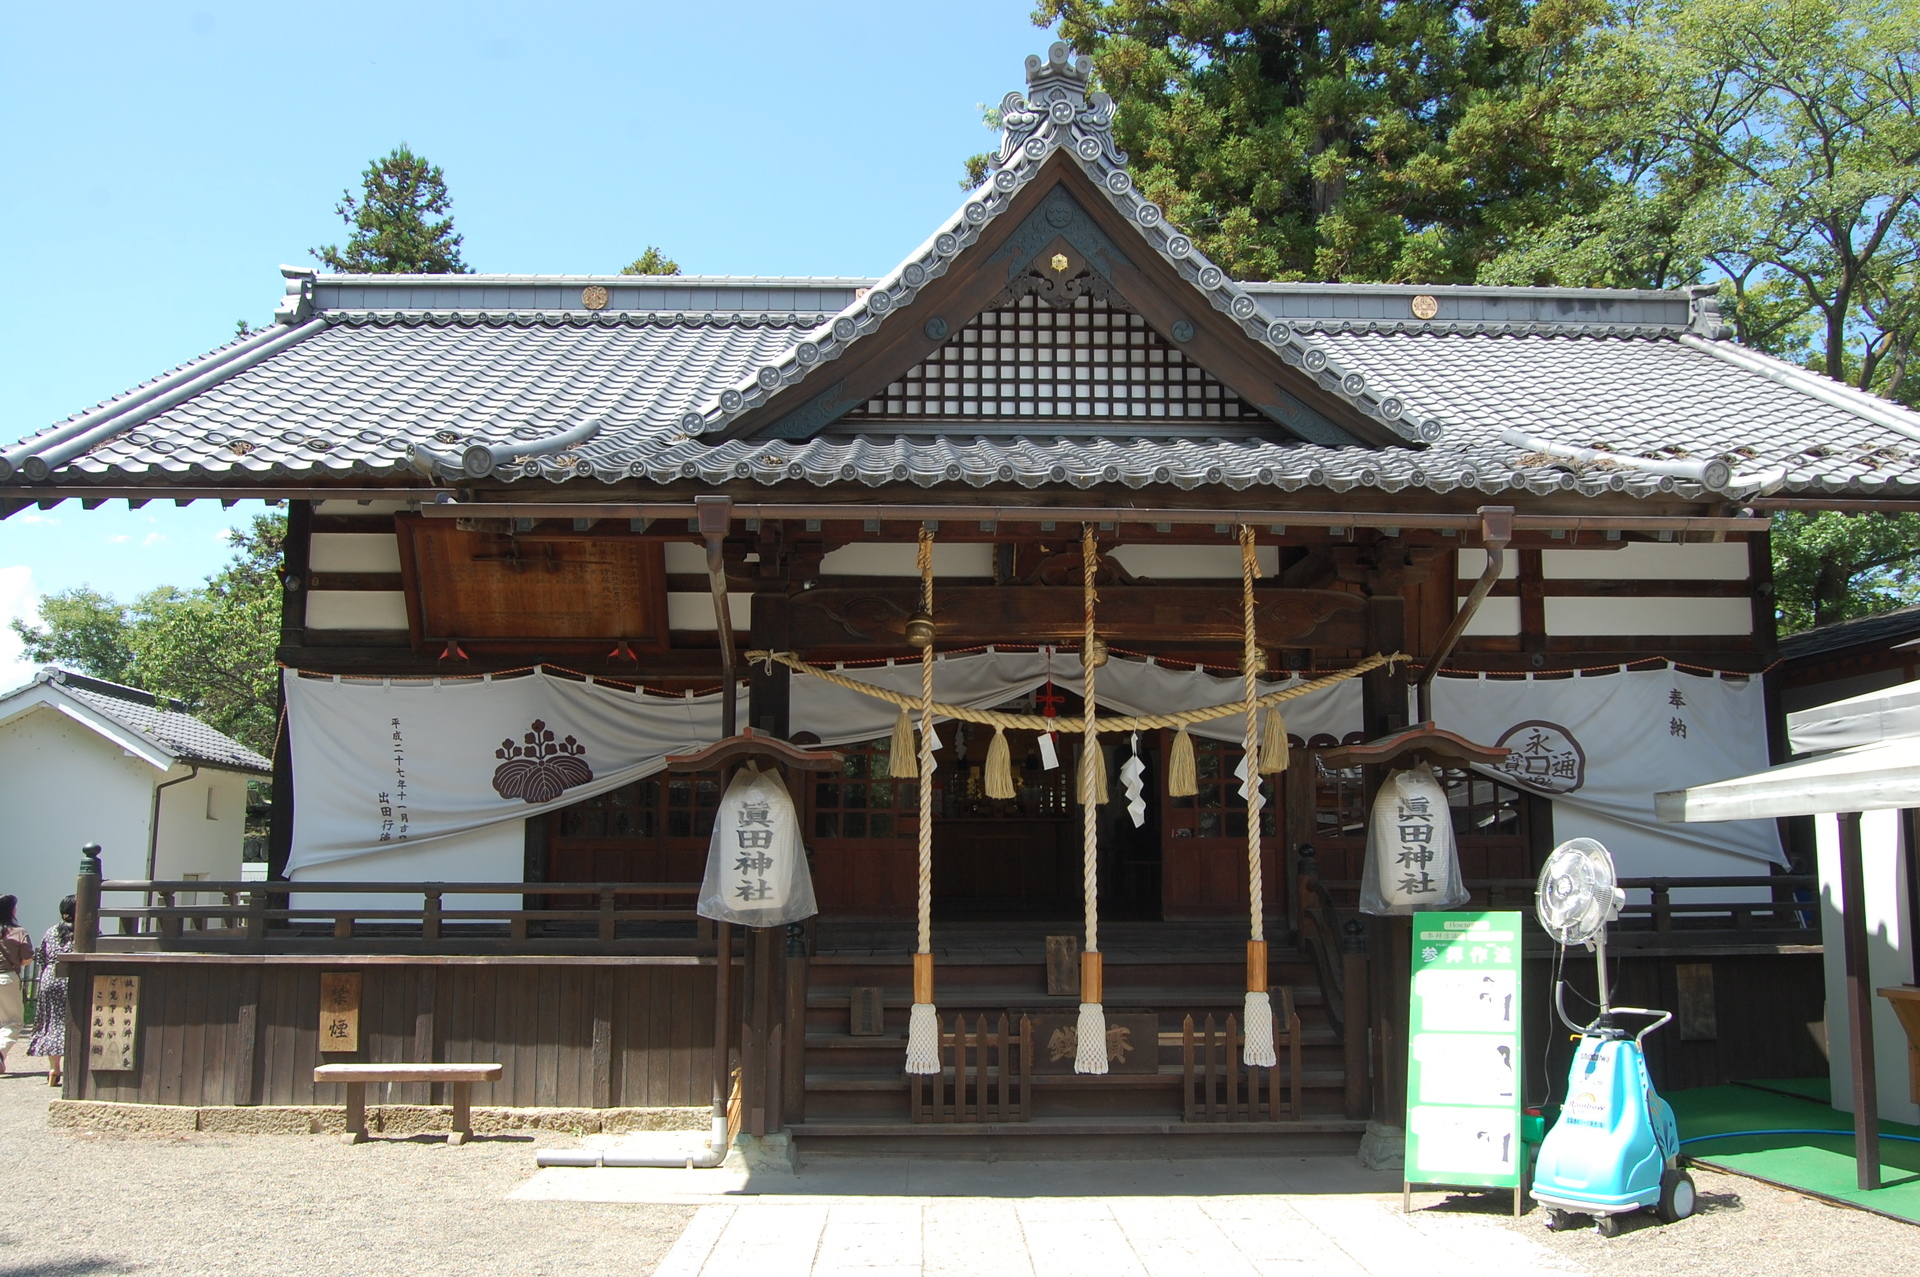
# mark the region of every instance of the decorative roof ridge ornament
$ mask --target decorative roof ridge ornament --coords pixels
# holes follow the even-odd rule
[[[1002,139],[997,165],[935,234],[832,319],[819,336],[810,336],[679,419],[680,430],[691,436],[719,433],[742,415],[757,410],[880,327],[888,314],[910,305],[927,282],[944,274],[961,253],[978,241],[982,229],[1005,212],[1056,151],[1066,150],[1139,236],[1216,309],[1231,316],[1249,340],[1262,344],[1328,394],[1343,400],[1409,445],[1437,443],[1446,428],[1440,414],[1378,384],[1344,362],[1335,346],[1263,312],[1255,296],[1213,263],[1137,189],[1111,133],[1115,107],[1109,95],[1089,91],[1092,62],[1056,41],[1045,59],[1027,58],[1028,93],[1011,92],[1001,101]],[[794,410],[808,417],[805,438],[839,414],[829,405],[795,403]]]

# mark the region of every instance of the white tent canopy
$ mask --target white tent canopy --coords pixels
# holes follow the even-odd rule
[[[1906,737],[1920,737],[1920,681],[1915,681],[1788,714],[1789,747],[1794,754],[1815,753],[1871,745]]]
[[[1659,820],[1673,822],[1727,821],[1844,812],[1862,812],[1920,806],[1920,737],[1843,749],[1744,776],[1655,795],[1655,810]]]

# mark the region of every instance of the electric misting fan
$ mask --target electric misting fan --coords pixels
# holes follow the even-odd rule
[[[1548,1210],[1547,1226],[1557,1230],[1572,1226],[1575,1214],[1593,1216],[1599,1234],[1616,1236],[1623,1214],[1650,1207],[1668,1224],[1692,1215],[1695,1204],[1694,1183],[1680,1166],[1678,1129],[1670,1106],[1657,1094],[1648,1074],[1640,1039],[1673,1019],[1670,1012],[1610,1005],[1605,931],[1624,903],[1609,851],[1594,839],[1576,838],[1557,846],[1541,872],[1535,905],[1542,926],[1563,948],[1582,943],[1596,954],[1599,1011],[1592,1023],[1579,1026],[1565,1014],[1564,977],[1555,983],[1554,1003],[1560,1020],[1578,1035],[1564,1106],[1538,1151],[1531,1195]],[[1635,1033],[1619,1025],[1620,1018],[1649,1020]]]

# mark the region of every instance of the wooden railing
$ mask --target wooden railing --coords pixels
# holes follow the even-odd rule
[[[941,1072],[927,1075],[908,1074],[911,1117],[914,1122],[931,1123],[1023,1122],[1030,1120],[1032,1083],[1032,1018],[1021,1015],[1016,1029],[1003,1012],[994,1023],[983,1013],[971,1027],[965,1015],[941,1023],[937,1042]]]
[[[710,940],[710,927],[693,912],[698,883],[217,882],[198,880],[104,880],[93,884],[82,874],[76,907],[77,948],[110,950],[339,951],[348,943],[370,952],[399,945],[401,951],[456,952],[548,951]]]
[[[1816,875],[1771,875],[1621,878],[1617,884],[1631,897],[1615,926],[1622,931],[1672,933],[1675,941],[1684,941],[1690,932],[1810,932],[1817,938],[1819,927]],[[1534,926],[1536,880],[1532,878],[1465,879],[1472,900],[1461,908],[1520,910],[1530,928]],[[1759,900],[1673,899],[1675,892],[1729,891],[1739,889],[1768,891],[1772,898]],[[1356,900],[1360,884],[1354,880],[1315,880],[1311,890],[1335,900]],[[1650,893],[1650,900],[1637,901],[1631,898],[1641,890]]]
[[[1300,846],[1294,896],[1299,918],[1297,942],[1313,962],[1327,1018],[1342,1041],[1345,1082],[1343,1110],[1350,1119],[1364,1118],[1369,1111],[1370,1063],[1373,1053],[1370,1042],[1369,1005],[1369,935],[1366,923],[1357,917],[1346,917],[1327,885],[1318,877],[1316,860],[1310,843]]]
[[[1274,1121],[1300,1119],[1302,1083],[1300,1021],[1294,1009],[1290,990],[1281,988],[1275,1008],[1274,1039],[1276,1064],[1270,1067],[1242,1065],[1242,1037],[1235,1015],[1229,1014],[1217,1029],[1214,1015],[1208,1014],[1197,1028],[1192,1014],[1184,1017],[1181,1033],[1183,1118],[1189,1122]]]

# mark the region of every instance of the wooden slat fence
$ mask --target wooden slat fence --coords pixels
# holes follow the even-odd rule
[[[1280,989],[1275,1009],[1274,1038],[1277,1063],[1272,1067],[1246,1067],[1242,1062],[1242,1038],[1236,1016],[1229,1014],[1221,1024],[1209,1013],[1198,1028],[1191,1014],[1184,1018],[1182,1029],[1182,1090],[1184,1119],[1189,1122],[1229,1122],[1299,1120],[1301,1116],[1301,1028],[1290,990]]]
[[[1030,1017],[1021,1015],[1016,1032],[1003,1012],[994,1022],[983,1013],[970,1029],[965,1015],[942,1023],[939,1038],[940,1074],[909,1075],[910,1114],[913,1121],[934,1123],[1023,1122],[1030,1120],[1032,1081],[1032,1030]]]

